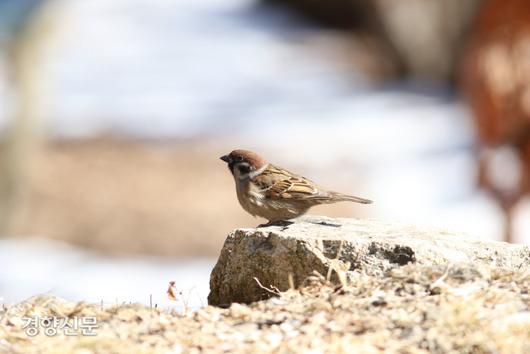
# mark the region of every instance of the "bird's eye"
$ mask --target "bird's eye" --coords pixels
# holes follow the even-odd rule
[[[242,156],[237,156],[235,160],[237,161],[235,162],[242,162],[244,160]]]

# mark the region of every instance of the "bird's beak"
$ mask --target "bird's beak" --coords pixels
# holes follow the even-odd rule
[[[225,156],[221,156],[220,159],[225,162],[228,163],[229,163],[231,159],[230,158],[228,155],[223,155]]]

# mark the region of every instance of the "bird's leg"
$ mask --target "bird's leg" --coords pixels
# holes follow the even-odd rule
[[[272,225],[272,223],[270,220],[269,222],[261,224],[260,224],[255,228],[260,228],[267,227]]]
[[[294,224],[294,222],[286,220],[279,220],[275,221],[270,221],[264,224],[261,224],[256,227],[259,228],[273,226],[280,226],[282,227],[282,231],[287,229],[290,225]]]

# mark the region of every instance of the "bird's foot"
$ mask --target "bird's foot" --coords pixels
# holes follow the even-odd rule
[[[294,222],[286,220],[280,220],[276,221],[270,221],[267,223],[261,224],[256,227],[259,228],[273,226],[278,226],[282,227],[282,231],[287,230],[290,225],[294,224]]]

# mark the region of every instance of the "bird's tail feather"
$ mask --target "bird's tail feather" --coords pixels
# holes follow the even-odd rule
[[[365,204],[370,204],[374,201],[371,200],[359,197],[348,195],[340,193],[333,193],[333,197],[338,201],[348,201]]]

